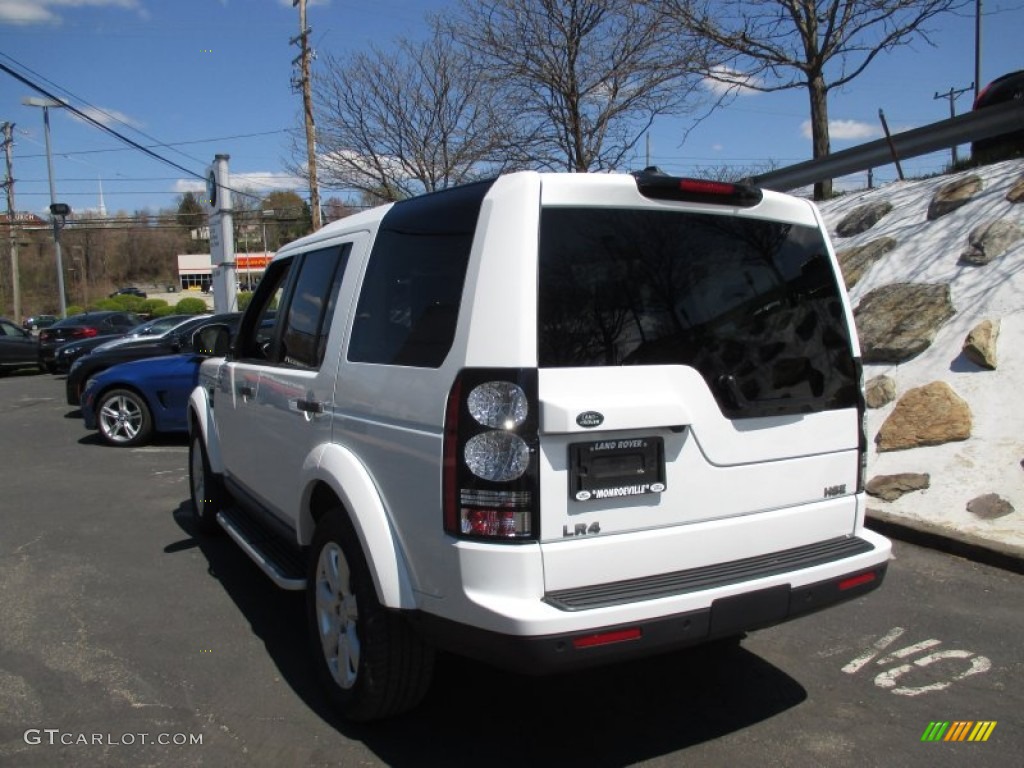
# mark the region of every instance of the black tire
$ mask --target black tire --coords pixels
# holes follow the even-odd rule
[[[201,432],[197,429],[191,437],[189,445],[189,481],[194,523],[200,532],[210,534],[221,530],[215,516],[225,505],[226,495],[222,478],[211,471],[207,454]]]
[[[399,714],[417,706],[428,691],[432,675],[434,654],[400,615],[382,607],[377,598],[364,556],[351,523],[340,507],[326,513],[319,522],[311,549],[307,590],[307,618],[317,673],[334,704],[348,720],[365,722]]]
[[[116,447],[132,447],[147,443],[153,431],[152,418],[149,407],[144,398],[136,392],[128,389],[113,389],[103,394],[96,407],[96,420],[100,434],[107,443]]]

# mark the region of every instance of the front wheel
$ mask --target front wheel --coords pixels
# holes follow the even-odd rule
[[[201,433],[197,430],[191,437],[189,445],[189,472],[191,500],[193,509],[193,519],[198,530],[204,533],[213,533],[220,529],[215,519],[217,514],[223,507],[225,494],[222,479],[211,471],[207,454]]]
[[[141,445],[149,439],[153,430],[151,413],[147,404],[143,397],[134,391],[122,389],[116,389],[104,394],[97,407],[97,421],[100,433],[106,442],[117,447],[127,447]]]
[[[426,693],[432,676],[433,652],[400,616],[379,604],[368,568],[353,527],[342,509],[336,508],[325,514],[318,525],[313,542],[307,585],[307,613],[317,672],[333,702],[348,720],[365,722],[394,715],[414,708]]]

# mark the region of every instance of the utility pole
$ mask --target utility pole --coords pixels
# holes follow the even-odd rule
[[[45,145],[46,151],[50,199],[50,209],[52,223],[56,266],[60,315],[62,319],[67,317],[67,313],[60,234],[61,229],[71,208],[66,204],[56,202],[50,135],[49,108],[54,107],[63,107],[65,103],[47,98],[27,97],[22,99],[22,103],[27,106],[41,107],[43,111]]]
[[[290,44],[300,44],[300,55],[293,60],[293,66],[299,63],[300,71],[298,82],[293,78],[293,86],[297,84],[301,89],[303,100],[305,129],[307,148],[307,162],[310,192],[310,202],[313,231],[318,230],[321,226],[320,202],[317,175],[315,137],[315,128],[312,103],[311,88],[310,63],[312,52],[309,46],[309,36],[312,30],[306,25],[306,8],[307,0],[293,0],[293,8],[298,4],[300,16],[299,20],[300,32],[298,36],[290,40]]]
[[[981,85],[981,59],[982,37],[982,0],[976,0],[975,7],[975,48],[974,75],[975,75],[973,87],[975,101],[978,98]]]
[[[17,237],[15,229],[16,213],[14,202],[14,180],[12,172],[13,123],[5,122],[2,127],[4,138],[3,143],[6,159],[6,175],[4,184],[6,188],[8,219],[8,232],[10,248],[11,274],[13,301],[13,317],[16,323],[22,321]]]
[[[956,96],[960,95],[975,88],[975,82],[969,86],[955,91],[953,87],[946,93],[942,93],[936,92],[933,98],[935,100],[946,97],[949,101],[950,118],[955,118],[955,108],[954,104]],[[958,162],[957,151],[955,144],[951,149],[952,165],[955,168]]]

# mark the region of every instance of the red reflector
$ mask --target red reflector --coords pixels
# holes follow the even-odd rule
[[[642,630],[638,627],[625,629],[574,638],[572,641],[574,648],[579,649],[639,639],[642,637]]]
[[[692,179],[681,179],[679,185],[680,190],[684,192],[717,195],[730,195],[736,192],[736,187],[732,184],[720,182]]]
[[[877,578],[875,572],[869,572],[843,580],[839,583],[838,587],[841,592],[873,581]]]
[[[465,512],[466,525],[464,531],[473,535],[486,536],[516,536],[516,513],[512,510],[480,509],[473,509]]]

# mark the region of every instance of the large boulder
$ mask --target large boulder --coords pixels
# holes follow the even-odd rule
[[[975,266],[981,266],[986,265],[1006,251],[1014,243],[1024,237],[1024,229],[1014,221],[1007,219],[999,219],[975,227],[969,234],[967,247],[961,254],[959,263]]]
[[[995,370],[997,366],[996,348],[1000,327],[999,321],[984,320],[971,330],[964,342],[962,350],[965,356],[970,360],[981,367],[990,370]]]
[[[934,195],[928,209],[927,220],[934,220],[955,210],[967,203],[983,188],[983,181],[978,175],[970,175],[952,182],[941,187]]]
[[[896,394],[896,384],[894,379],[885,375],[880,375],[872,378],[865,383],[865,398],[867,407],[874,409],[881,408],[895,400]]]
[[[1005,199],[1011,203],[1017,203],[1024,202],[1024,176],[1022,176],[1006,194]]]
[[[955,314],[948,284],[897,283],[880,287],[865,295],[853,313],[861,343],[864,363],[900,363],[914,358],[930,346],[938,330]]]
[[[907,493],[930,488],[930,475],[926,473],[901,473],[894,475],[882,475],[873,477],[866,483],[865,490],[867,494],[881,499],[888,502],[894,501]]]
[[[1011,503],[997,494],[989,493],[972,499],[967,505],[967,511],[980,518],[988,520],[997,519],[1013,513],[1015,510]]]
[[[892,412],[882,425],[875,439],[878,452],[884,452],[938,445],[949,442],[966,440],[970,437],[972,428],[972,416],[968,404],[954,392],[949,385],[940,380],[924,386],[912,389],[900,398]]]
[[[895,239],[888,237],[882,237],[874,240],[864,245],[846,249],[837,253],[837,257],[847,290],[852,289],[870,267],[884,255],[895,248],[898,244]]]
[[[836,227],[836,235],[843,238],[854,236],[868,230],[893,209],[892,203],[883,200],[866,204],[858,207],[842,219]]]

